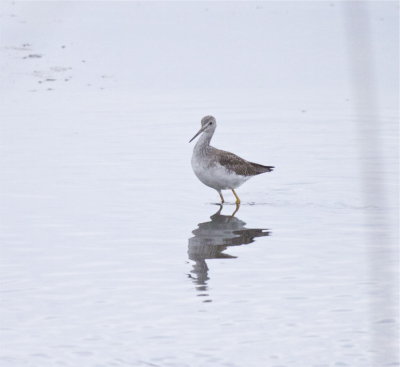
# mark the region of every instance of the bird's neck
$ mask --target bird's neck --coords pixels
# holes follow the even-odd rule
[[[196,144],[194,149],[197,151],[202,151],[207,150],[207,149],[210,145],[211,140],[213,135],[213,132],[204,132],[200,137]]]

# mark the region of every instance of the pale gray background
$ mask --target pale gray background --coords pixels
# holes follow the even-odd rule
[[[375,367],[398,365],[397,335],[398,109],[398,5],[393,2],[346,3],[342,2],[226,2],[222,3],[36,2],[0,3],[0,213],[1,297],[0,366],[234,366],[238,367],[329,366]],[[191,145],[187,144],[205,114],[214,114],[219,124],[214,143],[254,161],[277,167],[273,173],[254,178],[237,191],[244,202],[236,216],[246,228],[267,228],[271,236],[256,238],[254,243],[227,248],[224,253],[237,257],[209,259],[206,285],[197,286],[188,250],[197,237],[192,233],[217,210],[218,193],[198,183],[190,168]],[[222,214],[231,215],[235,206],[226,204]],[[227,229],[221,237],[233,235]]]

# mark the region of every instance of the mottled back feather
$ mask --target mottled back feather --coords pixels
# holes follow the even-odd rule
[[[216,156],[216,161],[230,171],[234,172],[238,175],[247,176],[252,176],[267,172],[271,172],[274,167],[272,166],[266,166],[251,162],[247,161],[232,153],[214,148]]]

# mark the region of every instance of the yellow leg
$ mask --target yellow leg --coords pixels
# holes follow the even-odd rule
[[[234,217],[238,210],[239,210],[240,206],[241,205],[237,203],[236,205],[236,209],[235,210],[231,216],[232,217]]]
[[[224,198],[221,192],[219,190],[218,194],[219,193],[221,199],[221,203],[224,203]]]
[[[232,191],[236,199],[236,204],[240,204],[241,203],[240,199],[234,190],[233,188]]]

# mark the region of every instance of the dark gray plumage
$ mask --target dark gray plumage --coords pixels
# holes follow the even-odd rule
[[[223,166],[227,168],[228,170],[233,172],[239,175],[248,176],[253,176],[267,172],[271,172],[274,168],[274,166],[266,166],[251,162],[248,161],[232,153],[223,150],[215,149],[216,157],[217,161]]]

